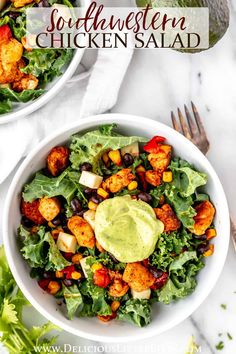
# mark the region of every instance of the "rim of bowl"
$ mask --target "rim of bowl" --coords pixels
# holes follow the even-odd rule
[[[63,88],[66,83],[72,76],[76,70],[80,62],[85,51],[84,47],[83,49],[74,49],[75,53],[72,60],[68,65],[64,73],[56,80],[55,84],[52,83],[52,87],[50,88],[38,98],[30,103],[26,105],[21,108],[14,112],[14,111],[0,115],[0,125],[12,122],[27,116],[32,113],[36,111],[45,104],[53,98]],[[89,0],[81,0],[82,5],[85,9],[87,4],[88,6]]]
[[[230,235],[230,224],[228,204],[222,185],[219,178],[211,164],[208,160],[193,143],[188,140],[181,134],[175,131],[167,125],[151,119],[127,114],[109,113],[85,118],[75,123],[67,125],[62,129],[58,130],[44,139],[30,152],[21,165],[15,175],[8,191],[4,207],[3,216],[3,240],[6,252],[7,259],[12,273],[19,287],[25,296],[35,309],[47,319],[69,333],[91,340],[109,343],[121,342],[121,343],[137,341],[137,338],[134,336],[130,338],[126,336],[117,337],[94,335],[67,324],[60,320],[56,319],[47,311],[43,307],[31,294],[22,281],[14,262],[14,255],[12,254],[8,239],[9,230],[8,229],[8,217],[11,206],[11,202],[17,183],[25,169],[36,154],[52,140],[64,133],[74,129],[83,130],[90,129],[104,123],[110,123],[116,121],[118,125],[124,123],[136,125],[138,120],[141,120],[143,125],[148,126],[158,125],[160,127],[173,134],[173,130],[178,135],[180,139],[185,140],[197,154],[201,156],[207,166],[209,173],[214,180],[218,187],[218,192],[221,197],[221,203],[228,217],[223,220],[225,231],[225,241],[217,267],[209,280],[208,287],[205,291],[200,294],[192,307],[187,308],[183,308],[181,315],[176,319],[168,322],[165,326],[163,325],[161,330],[150,329],[149,333],[142,333],[140,330],[139,340],[149,338],[163,333],[179,324],[191,315],[203,302],[207,298],[214,287],[222,271],[226,258],[228,250]]]

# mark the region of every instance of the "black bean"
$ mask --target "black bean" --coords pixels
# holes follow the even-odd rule
[[[33,226],[35,224],[33,222],[24,216],[23,216],[21,220],[21,223],[24,227],[29,228]]]
[[[86,162],[80,165],[80,171],[92,171],[92,165],[90,163]]]
[[[61,221],[59,217],[56,218],[52,220],[52,224],[55,226],[59,226],[61,223]]]
[[[92,201],[97,204],[101,203],[103,200],[103,198],[96,193],[97,194],[93,194],[91,198],[91,202]]]
[[[60,214],[60,216],[61,224],[64,226],[68,225],[67,224],[67,220],[68,222],[66,215],[64,214]]]
[[[69,287],[73,285],[74,284],[73,280],[69,279],[63,279],[63,282],[66,287]]]
[[[195,238],[198,240],[204,241],[207,240],[207,236],[205,235],[199,236],[195,235]]]
[[[137,195],[138,199],[139,199],[147,203],[149,203],[153,200],[152,199],[151,195],[145,192],[141,192]]]
[[[80,201],[76,198],[74,198],[73,200],[72,198],[71,204],[72,210],[75,212],[79,212],[83,209],[82,208]]]
[[[87,210],[81,210],[80,212],[76,212],[75,215],[82,217],[83,217],[83,216],[86,211]]]
[[[151,273],[156,279],[161,277],[162,276],[164,272],[162,270],[155,268],[157,267],[151,266],[150,265],[149,270]]]
[[[93,189],[89,188],[85,188],[84,191],[84,193],[86,197],[90,197],[94,191]]]
[[[197,253],[200,255],[204,254],[205,252],[209,250],[209,243],[207,242],[208,243],[203,243],[198,246],[197,249]]]
[[[62,226],[64,232],[66,233],[70,233],[70,231],[67,226],[68,225],[63,225],[65,226]]]
[[[131,166],[133,164],[134,160],[133,156],[131,154],[127,153],[123,156],[123,162],[126,167]]]
[[[53,279],[54,277],[54,273],[51,271],[45,271],[43,274],[43,278],[48,279]]]
[[[14,20],[21,14],[20,12],[10,11],[8,14],[9,17]]]

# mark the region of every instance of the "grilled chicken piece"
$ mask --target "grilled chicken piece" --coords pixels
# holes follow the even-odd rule
[[[117,271],[115,271],[109,270],[109,275],[111,279],[111,285],[109,286],[109,290],[108,292],[110,296],[117,297],[121,297],[125,295],[128,292],[129,288],[128,284],[122,279],[122,274],[121,274]]]
[[[213,221],[215,214],[215,209],[211,202],[207,201],[204,201],[194,207],[197,214],[194,218],[195,224],[194,223],[194,228],[190,231],[199,236],[204,235],[205,231],[210,227]]]
[[[69,220],[67,225],[69,229],[76,238],[80,246],[91,248],[95,247],[95,242],[96,242],[93,229],[90,225],[86,220],[79,216],[72,216]]]
[[[41,214],[39,210],[39,200],[36,200],[32,202],[26,202],[23,200],[22,199],[21,206],[21,211],[24,216],[28,219],[34,222],[35,224],[40,225],[45,223],[46,221],[44,217]]]
[[[154,276],[150,273],[148,269],[138,262],[133,262],[135,263],[129,263],[127,264],[123,275],[123,279],[130,287],[132,289],[139,292],[143,291],[149,288],[154,284],[155,280]]]
[[[48,169],[53,176],[57,176],[58,175],[65,170],[69,163],[69,158],[70,152],[68,148],[64,146],[56,146],[58,147],[54,147],[50,152],[47,158],[47,165]]]
[[[162,182],[161,175],[156,171],[149,170],[145,172],[145,178],[148,183],[155,187],[159,186]]]
[[[170,162],[171,158],[171,151],[172,149],[170,145],[166,145],[162,144],[164,145],[160,145],[159,150],[157,153],[152,153],[148,155],[148,159],[150,163],[154,170],[160,173],[160,174],[164,172],[167,168]]]
[[[181,223],[178,219],[176,215],[169,204],[165,204],[160,208],[154,208],[154,210],[158,219],[162,221],[164,225],[164,231],[167,232],[171,232],[179,229],[181,225]]]
[[[129,185],[130,182],[135,179],[135,176],[132,174],[131,169],[130,169],[126,168],[128,169],[123,169],[117,173],[106,179],[106,180],[103,185],[104,190],[108,190],[112,193],[116,193],[118,192]]]
[[[19,8],[29,4],[35,1],[33,0],[11,0],[13,3],[15,8]]]

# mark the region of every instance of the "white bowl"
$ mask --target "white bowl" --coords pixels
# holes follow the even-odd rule
[[[162,124],[152,120],[140,117],[121,114],[109,114],[87,118],[75,123],[43,140],[28,156],[22,164],[13,180],[6,200],[3,224],[4,242],[7,256],[11,270],[19,286],[26,297],[38,311],[48,319],[65,330],[75,335],[105,342],[117,342],[134,341],[160,334],[175,326],[192,314],[211,292],[220,274],[226,258],[230,232],[228,207],[225,195],[219,179],[210,163],[206,158],[194,145],[181,135],[172,129]],[[34,279],[30,279],[29,268],[26,262],[22,257],[19,251],[16,234],[21,219],[19,207],[20,203],[20,197],[23,185],[31,178],[34,173],[45,165],[45,158],[52,147],[67,142],[72,134],[94,129],[97,125],[114,122],[118,123],[119,131],[126,135],[138,135],[150,138],[154,135],[165,136],[174,148],[175,154],[187,160],[209,176],[209,180],[207,186],[207,190],[217,210],[215,223],[218,233],[218,237],[214,239],[215,249],[215,255],[206,259],[206,266],[199,274],[197,287],[193,294],[184,299],[170,305],[157,304],[153,306],[151,325],[141,329],[127,323],[115,321],[105,324],[96,319],[80,319],[76,318],[72,321],[67,320],[60,306],[57,305],[55,299],[41,290]]]
[[[84,53],[85,49],[79,49],[74,51],[75,52],[73,57],[71,61],[64,69],[64,73],[60,76],[54,78],[51,82],[46,85],[46,91],[41,96],[34,100],[24,103],[14,103],[12,111],[4,114],[0,114],[0,124],[5,124],[16,120],[24,117],[32,113],[37,110],[48,102],[63,88],[66,83],[72,76],[75,72],[81,60]],[[87,0],[80,0],[79,3],[86,9],[85,5],[88,4]]]

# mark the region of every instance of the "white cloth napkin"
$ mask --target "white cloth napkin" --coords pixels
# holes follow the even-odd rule
[[[4,181],[20,160],[24,157],[46,136],[64,125],[90,115],[99,114],[107,111],[113,107],[117,100],[120,87],[129,64],[131,60],[133,51],[126,49],[100,49],[95,63],[91,70],[91,75],[83,75],[82,80],[72,82],[65,86],[61,91],[54,99],[39,110],[27,117],[11,123],[0,126],[0,160],[1,164],[0,173],[0,184]]]

